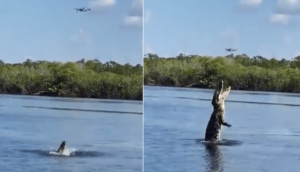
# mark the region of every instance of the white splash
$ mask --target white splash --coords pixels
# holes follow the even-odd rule
[[[69,156],[74,152],[77,150],[74,148],[66,148],[63,152],[59,153],[55,151],[51,151],[48,153],[52,155],[65,156]]]

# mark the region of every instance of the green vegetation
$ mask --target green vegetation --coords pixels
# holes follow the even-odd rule
[[[274,91],[279,92],[300,92],[300,55],[291,60],[278,60],[274,58],[270,59],[267,59],[261,56],[256,56],[251,58],[244,54],[240,55],[229,55],[225,57],[206,57],[194,55],[187,56],[183,54],[173,58],[161,58],[154,54],[148,54],[144,58],[144,85],[151,85],[172,86],[181,87],[189,87],[212,88],[214,87],[217,80],[221,78],[224,80],[224,84],[229,85],[236,90]]]
[[[5,94],[42,95],[52,96],[75,97],[108,98],[106,99],[121,99],[142,100],[143,96],[143,88],[142,79],[143,67],[140,65],[132,66],[129,64],[121,65],[112,61],[106,63],[102,63],[97,60],[92,60],[86,61],[83,59],[74,63],[72,62],[62,63],[58,62],[38,61],[33,61],[28,58],[25,62],[17,64],[11,64],[5,63],[0,59],[0,93]]]

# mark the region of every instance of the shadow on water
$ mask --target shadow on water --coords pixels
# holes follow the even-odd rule
[[[51,150],[47,151],[43,150],[21,150],[21,152],[27,153],[31,153],[36,154],[41,156],[56,157],[77,157],[81,158],[88,157],[103,157],[110,156],[107,154],[102,152],[94,151],[88,151],[80,150],[72,151],[69,156],[59,156],[52,154],[50,154],[51,151],[55,151],[56,150]]]
[[[18,99],[33,100],[31,99],[45,101],[65,102],[74,102],[93,103],[111,103],[122,104],[124,103],[129,104],[127,103],[134,104],[142,104],[142,101],[138,100],[119,99],[103,99],[97,98],[93,99],[87,98],[76,98],[58,97],[39,96],[27,95],[17,95],[5,94],[1,94],[0,97],[11,98],[16,98],[16,95]]]
[[[295,93],[287,92],[282,92],[264,91],[245,90],[232,90],[231,94],[250,95],[264,95],[262,96],[271,95],[278,95],[286,97],[299,97],[299,94]],[[209,93],[213,92],[213,89],[209,88],[197,88],[181,87],[163,86],[154,86],[147,85],[143,86],[145,87],[149,90],[155,90],[160,89],[176,91],[181,92],[198,92],[200,91],[205,93]],[[152,97],[150,96],[143,96],[146,97]]]
[[[97,112],[112,113],[117,113],[130,114],[134,114],[141,115],[144,113],[140,112],[131,112],[119,111],[103,110],[96,110],[86,109],[82,109],[66,108],[61,108],[49,107],[33,106],[23,106],[21,107],[28,108],[37,108],[42,109],[57,110],[75,111],[93,112]]]
[[[207,142],[203,139],[196,139],[196,142],[201,144],[204,145],[205,149],[205,153],[204,158],[206,162],[206,168],[207,172],[222,172],[224,167],[223,164],[223,159],[222,152],[220,148],[222,146],[234,146],[242,144],[242,142],[235,140],[226,140],[224,139],[220,141],[214,142]]]
[[[277,103],[261,102],[248,101],[234,100],[226,100],[227,103],[238,103],[251,104],[268,105],[274,105],[279,106],[277,105],[286,106],[294,106],[299,107],[300,105],[300,104],[281,103]],[[198,98],[182,97],[163,97],[164,98],[172,98],[181,99],[192,100],[207,101],[211,101],[211,99],[205,98]],[[163,98],[158,96],[143,96],[145,97],[158,98],[162,99]]]

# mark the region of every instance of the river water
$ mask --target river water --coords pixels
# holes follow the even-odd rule
[[[231,91],[226,102],[225,121],[232,125],[232,128],[223,127],[221,136],[222,144],[216,145],[209,145],[203,143],[206,127],[212,111],[211,99],[213,95],[213,90],[203,89],[194,89],[144,86],[144,91],[144,140],[144,166],[145,172],[155,172],[159,171],[170,172],[187,172],[191,171],[204,172],[220,171],[229,172],[262,172],[270,171],[274,172],[293,171],[299,171],[300,153],[299,144],[300,146],[300,94],[295,94],[260,92]]]
[[[143,105],[141,101],[105,100],[86,99],[56,98],[28,96],[0,95],[0,157],[0,172],[65,172],[69,171],[76,172],[93,172],[100,171],[113,172],[117,171],[130,172],[141,172],[143,168],[143,153],[142,140],[143,124],[142,107]],[[58,148],[62,141],[66,141],[68,156],[50,154],[50,151],[54,151]]]

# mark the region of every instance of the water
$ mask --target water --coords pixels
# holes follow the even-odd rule
[[[144,89],[144,153],[144,168],[145,172],[155,172],[159,171],[170,172],[184,172],[191,171],[206,172],[213,171],[236,172],[253,172],[270,171],[274,172],[291,171],[299,171],[300,153],[299,144],[300,146],[300,96],[296,94],[273,93],[259,92],[231,91],[227,99],[226,104],[225,121],[232,125],[231,129],[223,126],[221,138],[226,140],[220,145],[207,145],[200,141],[204,140],[205,130],[212,111],[211,99],[213,95],[213,90],[154,87],[145,86]]]
[[[101,100],[83,99],[55,98],[28,96],[0,95],[0,119],[1,123],[0,128],[0,172],[64,172],[68,171],[77,172],[97,172],[95,171],[110,172],[120,171],[127,172],[141,172],[143,168],[143,155],[142,138],[143,130],[142,101]],[[54,151],[58,148],[62,141],[66,141],[67,150],[65,156],[50,154],[50,151]]]

